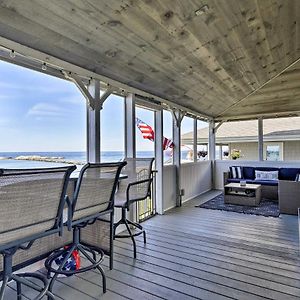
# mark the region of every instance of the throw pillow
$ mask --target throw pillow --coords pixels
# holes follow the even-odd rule
[[[241,179],[243,178],[242,167],[238,166],[233,166],[235,167],[229,167],[230,171],[230,178],[237,179]]]
[[[278,180],[278,171],[263,171],[255,170],[255,180],[267,180],[265,181],[272,180]]]
[[[296,176],[295,181],[298,182],[300,181],[300,176],[299,172]]]

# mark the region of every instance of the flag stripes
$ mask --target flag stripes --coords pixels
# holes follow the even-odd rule
[[[136,118],[136,124],[138,128],[142,134],[143,138],[154,142],[155,136],[155,134],[151,126],[148,125],[138,118]],[[163,139],[163,150],[165,150],[169,148],[173,148],[174,147],[174,143],[169,139],[165,137]]]

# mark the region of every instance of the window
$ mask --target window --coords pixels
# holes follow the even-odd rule
[[[258,160],[258,120],[251,120],[249,121],[241,121],[225,122],[217,129],[216,136],[216,155],[217,159],[249,160]]]
[[[194,124],[193,126],[194,119],[193,119],[189,117],[184,117],[181,123],[181,162],[184,163],[194,162],[193,155],[193,140]]]
[[[0,166],[4,168],[15,168],[48,167],[53,165],[62,164],[66,162],[81,163],[86,162],[86,101],[75,85],[71,82],[12,64],[0,61],[0,85],[1,89],[0,102],[0,141],[0,157],[5,158],[0,161]]]
[[[295,161],[300,160],[300,117],[294,117],[282,118],[278,117],[273,119],[267,119],[263,120],[263,129],[264,137],[263,135],[264,147],[264,159],[269,160],[274,160]]]
[[[208,158],[208,123],[200,120],[197,120],[197,157],[198,161],[207,160]]]
[[[146,136],[142,134],[141,130],[137,128],[136,129],[136,156],[139,157],[154,157],[155,155],[155,144],[153,140],[146,138]],[[136,118],[143,123],[150,126],[154,132],[155,129],[154,126],[154,111],[144,108],[140,107],[136,107]]]
[[[111,94],[108,98],[104,103],[103,108],[100,113],[101,113],[101,132],[100,136],[101,140],[101,162],[108,162],[119,161],[123,159],[125,155],[125,147],[124,116],[124,97],[119,96]]]
[[[283,143],[279,143],[273,142],[275,143],[264,143],[264,160],[273,161],[279,161],[283,160]]]
[[[164,110],[163,113],[163,136],[168,139],[172,141],[173,141],[173,121],[171,112],[169,111]],[[173,162],[173,149],[171,148],[166,148],[168,149],[164,150],[164,164],[172,164]]]

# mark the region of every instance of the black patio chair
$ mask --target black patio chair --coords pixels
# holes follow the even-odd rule
[[[126,165],[126,162],[119,162],[121,163],[86,164],[81,170],[77,183],[73,199],[68,199],[69,207],[68,220],[66,224],[69,230],[73,232],[73,241],[67,248],[55,252],[48,257],[45,262],[45,266],[49,274],[54,273],[49,286],[50,293],[59,274],[71,275],[88,271],[93,269],[97,269],[101,273],[102,277],[103,294],[106,292],[106,279],[104,271],[100,265],[104,256],[104,250],[96,246],[88,244],[81,240],[81,229],[93,224],[98,220],[109,214],[113,214],[114,204],[114,197],[121,169]],[[74,250],[77,250],[81,256],[86,258],[88,264],[76,270],[67,270],[65,267]],[[53,267],[53,262],[62,255],[63,259],[58,268]],[[97,254],[101,256],[97,261]]]
[[[35,290],[38,294],[34,299],[41,299],[48,291],[48,281],[46,277],[40,274],[34,273],[29,273],[15,274],[13,264],[13,256],[19,249],[29,250],[33,244],[35,240],[48,236],[56,234],[62,234],[63,225],[62,222],[62,215],[65,202],[65,194],[70,174],[76,168],[76,166],[39,169],[0,169],[0,253],[3,257],[3,269],[0,275],[0,279],[2,282],[0,293],[0,300],[4,298],[8,282],[12,280],[16,282],[17,290],[17,299],[21,300],[21,288],[23,284]],[[35,278],[42,283],[42,287],[29,281],[27,278]],[[52,294],[48,294],[51,299],[53,298]]]
[[[134,203],[144,200],[151,196],[151,184],[153,180],[152,171],[153,163],[155,158],[128,158],[126,160],[127,164],[123,172],[129,177],[127,179],[120,182],[120,186],[115,198],[115,208],[121,208],[122,212],[121,218],[118,222],[114,224],[114,238],[131,238],[133,245],[134,254],[134,258],[136,258],[136,243],[134,237],[143,234],[144,243],[146,243],[146,233],[142,226],[138,223],[132,221],[127,218],[126,212],[130,210],[130,206]],[[116,228],[121,225],[125,225],[128,232],[128,234],[116,234]],[[139,232],[133,233],[130,227],[131,226]]]

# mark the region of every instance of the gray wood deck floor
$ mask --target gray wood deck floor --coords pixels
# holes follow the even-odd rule
[[[211,300],[226,299],[276,299],[281,300],[300,299],[300,260],[298,254],[298,240],[297,217],[291,216],[286,216],[278,218],[270,218],[196,208],[195,204],[205,201],[217,193],[212,191],[196,199],[189,202],[182,207],[172,210],[164,216],[157,216],[144,223],[147,233],[148,243],[144,245],[141,238],[137,238],[138,254],[136,261],[132,257],[132,247],[130,240],[124,239],[115,242],[115,260],[114,271],[107,270],[108,262],[104,261],[108,283],[108,292],[103,296],[99,284],[100,276],[93,271],[68,278],[60,279],[55,288],[55,293],[62,299],[72,300],[77,299],[170,299],[174,300],[195,299],[207,299]],[[25,289],[24,293],[27,298],[32,298],[31,291]],[[10,294],[8,299],[14,299]]]

